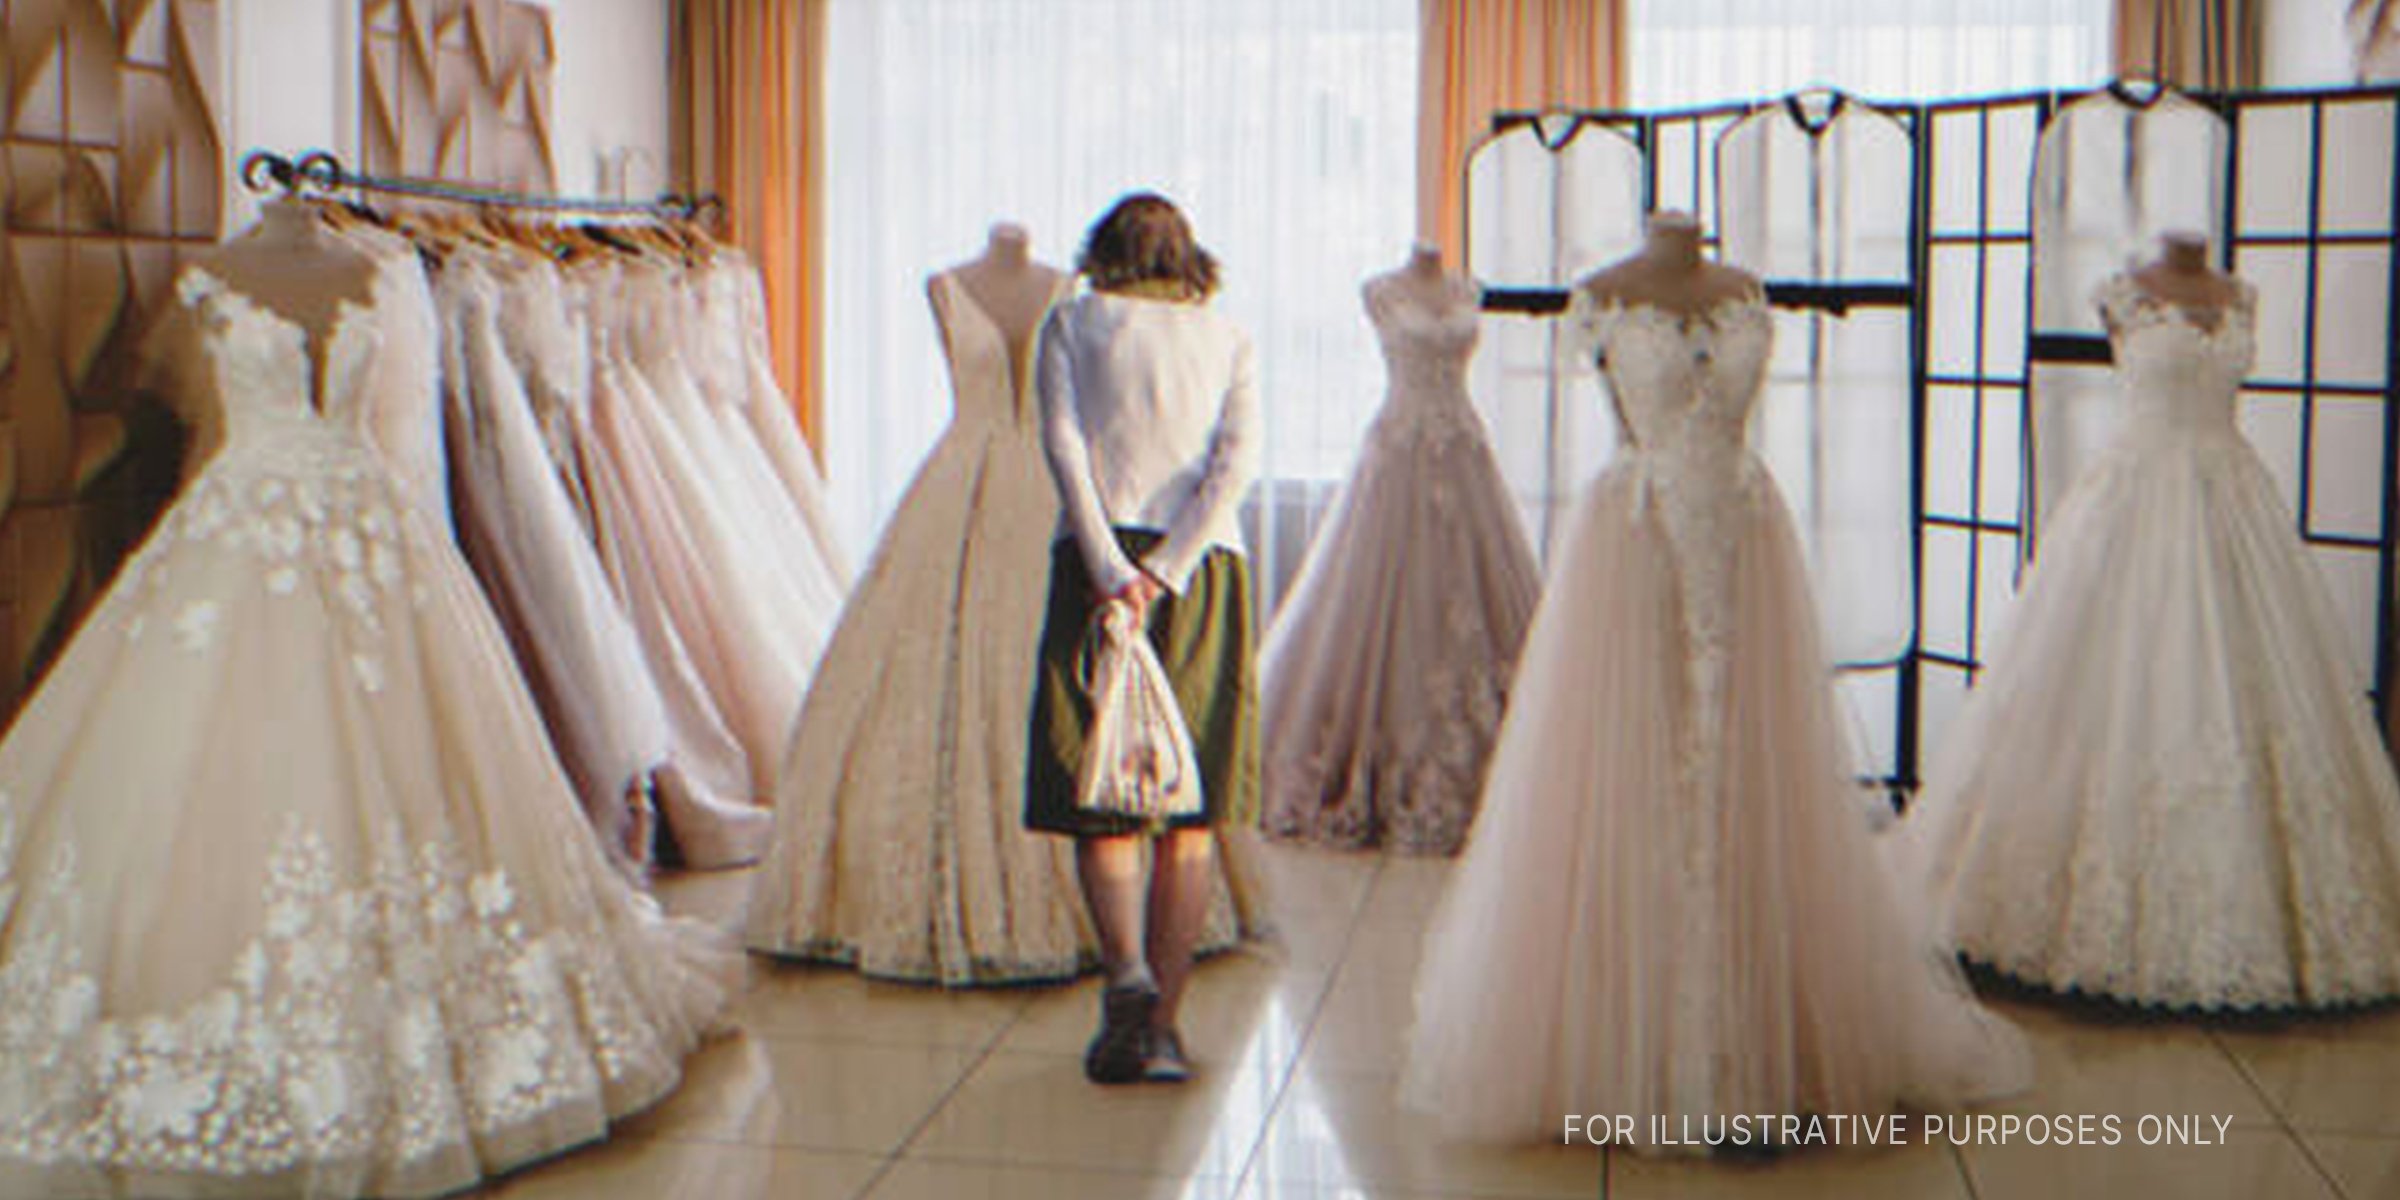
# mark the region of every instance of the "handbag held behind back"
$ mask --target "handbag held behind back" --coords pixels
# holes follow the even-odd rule
[[[1079,660],[1079,673],[1094,710],[1077,776],[1077,804],[1082,810],[1150,820],[1192,816],[1202,809],[1201,781],[1191,738],[1165,670],[1135,622],[1131,606],[1119,600],[1104,601],[1095,614]]]

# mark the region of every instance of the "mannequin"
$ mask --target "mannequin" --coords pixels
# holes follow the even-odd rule
[[[1014,361],[1029,355],[1038,328],[1060,291],[1065,273],[1032,259],[1030,233],[1020,224],[1004,221],[992,226],[984,254],[944,272],[966,291],[998,327]],[[940,304],[935,304],[936,321],[943,320]],[[1015,362],[1021,375],[1026,363]]]
[[[1596,303],[1623,307],[1650,306],[1689,318],[1702,315],[1719,304],[1757,294],[1758,279],[1746,271],[1707,261],[1702,252],[1700,225],[1689,213],[1660,210],[1646,222],[1644,245],[1633,255],[1582,279],[1576,287]]]
[[[217,249],[203,264],[235,290],[306,331],[312,359],[321,360],[323,342],[330,334],[341,304],[370,305],[376,264],[372,257],[329,229],[313,205],[288,196],[262,204],[260,220],[248,231]]]
[[[1390,297],[1400,298],[1431,311],[1440,312],[1459,306],[1470,306],[1476,303],[1480,291],[1470,280],[1446,267],[1439,246],[1425,241],[1412,244],[1408,259],[1398,268],[1369,278],[1362,287],[1370,306]]]
[[[2208,241],[2204,234],[2178,229],[2161,235],[2162,252],[2159,258],[2130,272],[2130,278],[2140,289],[2154,299],[2178,306],[2203,326],[2213,328],[2222,318],[2224,310],[2238,299],[2238,288],[2231,277],[2215,270],[2208,261]]]

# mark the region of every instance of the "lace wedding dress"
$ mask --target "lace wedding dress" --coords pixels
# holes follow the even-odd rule
[[[1364,295],[1390,374],[1390,394],[1372,426],[1352,477],[1319,532],[1261,653],[1265,830],[1271,835],[1346,849],[1382,845],[1412,853],[1454,854],[1467,835],[1516,656],[1540,589],[1538,568],[1464,383],[1477,340],[1480,314],[1464,285],[1434,302],[1398,280],[1371,280]]]
[[[1625,447],[1577,503],[1529,633],[1472,836],[1427,937],[1403,1082],[1404,1100],[1468,1137],[1555,1142],[1560,1113],[1654,1114],[1669,1120],[1761,1113],[1873,1113],[1994,1096],[2030,1082],[2030,1055],[2014,1030],[1976,1005],[1955,967],[1910,928],[1858,811],[1793,520],[1745,436],[1771,350],[1772,322],[1764,302],[1744,298],[1687,319],[1653,307],[1584,307],[1573,319],[1601,349]]]
[[[676,1087],[683,1057],[722,1008],[731,957],[704,928],[667,919],[608,864],[584,820],[497,626],[458,552],[375,449],[370,429],[420,426],[437,399],[432,374],[423,278],[412,257],[381,259],[369,303],[344,302],[322,342],[200,267],[186,271],[155,341],[169,386],[222,440],[99,603],[0,745],[0,1172],[45,1172],[41,1194],[431,1196],[604,1136],[609,1124]]]
[[[2198,1008],[2317,1007],[2368,1002],[2400,994],[2400,787],[2359,688],[2330,596],[2275,484],[2235,424],[2239,386],[2254,353],[2255,299],[2250,290],[2210,326],[2119,276],[2099,292],[2111,324],[2124,408],[2119,434],[2060,503],[2011,618],[2005,648],[1979,682],[1895,837],[1964,954],[2024,980],[2136,1003]]]
[[[775,809],[775,838],[750,895],[747,942],[764,953],[853,964],[873,976],[956,986],[1066,978],[1098,962],[1098,945],[1079,892],[1071,840],[1029,832],[1021,825],[1035,660],[1045,608],[1050,543],[1056,528],[1056,490],[1040,441],[1031,338],[1015,345],[955,276],[943,274],[931,284],[954,390],[955,417],[900,502],[833,634],[790,745]],[[1214,901],[1204,946],[1221,948],[1241,936],[1256,900],[1244,882],[1241,845],[1228,841],[1226,881]]]

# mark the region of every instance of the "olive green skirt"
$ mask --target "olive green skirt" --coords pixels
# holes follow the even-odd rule
[[[1259,810],[1259,745],[1250,577],[1244,556],[1222,548],[1207,551],[1181,595],[1162,595],[1150,609],[1147,634],[1170,681],[1190,731],[1202,781],[1203,811],[1163,822],[1082,811],[1075,802],[1076,778],[1093,707],[1077,676],[1078,659],[1097,601],[1084,559],[1072,538],[1054,543],[1048,610],[1039,653],[1029,752],[1025,825],[1032,830],[1074,836],[1152,833],[1168,828],[1254,824]],[[1161,538],[1155,531],[1118,529],[1119,544],[1137,559]]]

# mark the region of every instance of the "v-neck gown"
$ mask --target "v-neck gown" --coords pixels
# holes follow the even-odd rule
[[[751,948],[776,955],[850,963],[869,975],[953,986],[1070,977],[1098,960],[1097,942],[1081,902],[1069,841],[1028,833],[1021,826],[1035,658],[1044,612],[1057,499],[1040,443],[1031,337],[1013,341],[955,278],[945,273],[930,286],[954,389],[954,419],[908,488],[835,628],[791,741],[775,806],[776,834],[752,893],[747,930]],[[1212,908],[1209,944],[1232,942],[1239,924],[1231,890],[1221,886]]]
[[[322,346],[200,267],[186,272],[155,342],[169,390],[221,426],[222,440],[68,646],[0,746],[0,1193],[31,1183],[36,1194],[431,1196],[604,1136],[609,1123],[675,1088],[684,1056],[723,1005],[731,950],[702,927],[666,918],[611,867],[581,812],[499,628],[450,537],[412,497],[368,431],[410,425],[437,400],[423,333],[424,282],[413,258],[383,260],[370,305],[347,304]]]

